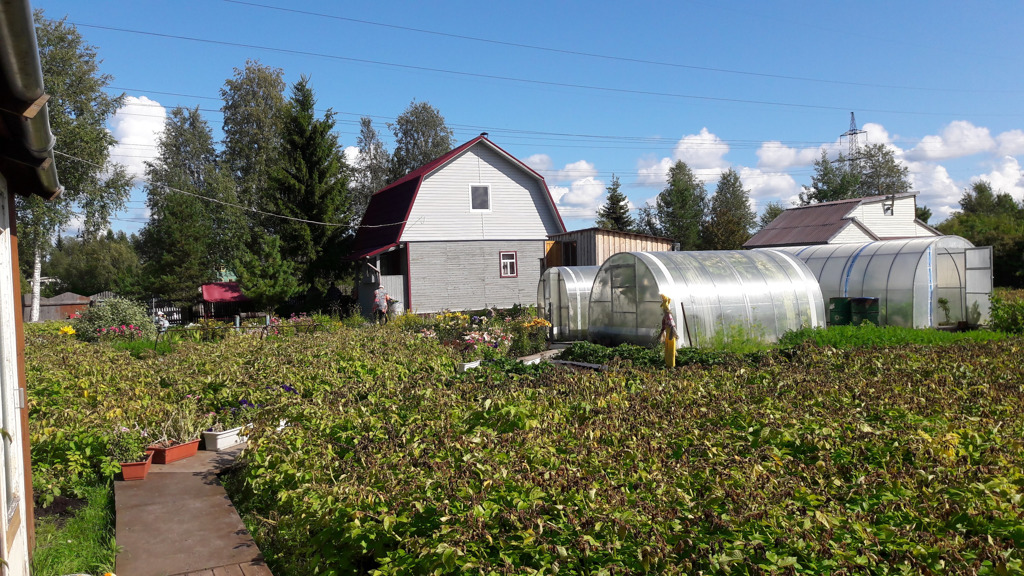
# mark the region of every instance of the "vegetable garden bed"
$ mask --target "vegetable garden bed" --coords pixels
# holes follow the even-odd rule
[[[29,346],[34,461],[44,484],[65,485],[71,470],[100,471],[101,465],[80,454],[82,441],[102,442],[103,428],[130,411],[154,409],[186,394],[197,394],[213,409],[242,399],[260,406],[243,466],[230,478],[229,489],[276,575],[413,572],[521,573],[538,570],[562,574],[639,573],[959,573],[1002,574],[1020,571],[1024,544],[1024,380],[1024,339],[847,350],[801,346],[786,354],[762,353],[742,361],[724,354],[710,365],[691,365],[672,372],[620,362],[603,372],[575,371],[498,361],[463,374],[456,373],[457,356],[433,340],[377,328],[265,340],[239,337],[212,344],[186,344],[164,356],[138,359],[106,347],[41,336]],[[283,417],[290,426],[274,430]]]

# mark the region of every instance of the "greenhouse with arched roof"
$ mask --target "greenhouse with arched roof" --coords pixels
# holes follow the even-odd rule
[[[651,345],[657,340],[662,322],[661,294],[671,297],[671,307],[679,332],[678,347],[707,346],[739,337],[774,342],[786,332],[804,327],[824,327],[825,311],[821,291],[814,276],[803,261],[788,253],[769,250],[749,251],[657,252],[623,252],[610,257],[597,273],[590,296],[589,319],[589,339],[596,342],[615,344],[627,342],[642,345]]]
[[[590,294],[599,266],[558,266],[549,268],[542,273],[538,286],[537,298],[538,314],[548,319],[552,326],[552,336],[555,341],[583,340],[587,338]]]
[[[922,328],[956,324],[963,322],[974,325],[987,323],[989,314],[989,300],[992,290],[992,247],[975,247],[970,241],[958,236],[934,237],[879,241],[855,244],[837,244],[773,248],[765,250],[788,252],[804,262],[818,280],[825,301],[835,298],[878,298],[878,324]]]

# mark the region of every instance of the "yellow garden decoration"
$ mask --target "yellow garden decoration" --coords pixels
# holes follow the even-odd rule
[[[73,327],[69,325],[64,325],[66,326],[62,326],[59,330],[59,333],[66,335],[73,335],[76,333]]]

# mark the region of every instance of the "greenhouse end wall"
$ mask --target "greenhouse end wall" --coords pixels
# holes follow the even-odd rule
[[[658,252],[634,252],[615,254],[604,263],[597,274],[591,294],[589,314],[590,323],[589,340],[608,344],[629,343],[648,346],[656,342],[661,326],[661,294],[669,295],[679,334],[677,342],[680,347],[704,347],[737,338],[754,338],[773,343],[786,332],[804,327],[823,327],[825,319],[824,302],[815,277],[804,263],[790,254],[768,250],[750,251]]]
[[[590,294],[599,266],[579,266],[577,267],[551,267],[543,272],[538,283],[538,313],[544,315],[552,325],[552,335],[555,341],[565,341],[586,339],[588,331],[589,304]]]
[[[967,322],[975,325],[987,322],[992,284],[990,247],[976,247],[965,239],[955,235],[925,238],[881,241],[857,244],[815,245],[771,249],[792,254],[806,263],[819,282],[824,298],[879,298],[879,325],[923,328]]]

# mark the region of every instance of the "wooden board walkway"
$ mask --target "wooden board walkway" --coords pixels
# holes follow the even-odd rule
[[[216,452],[200,451],[196,456],[166,465],[152,465],[147,478],[141,481],[115,482],[116,540],[120,550],[116,558],[115,573],[126,576],[272,576],[260,552],[216,476],[218,472],[231,465],[244,445],[239,445],[226,451]]]

